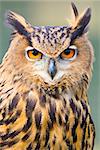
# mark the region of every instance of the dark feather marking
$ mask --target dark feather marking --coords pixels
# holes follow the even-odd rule
[[[16,38],[17,31],[15,31],[12,33],[11,34],[10,43],[12,41],[15,36]]]
[[[39,130],[36,134],[34,141],[39,141],[40,138],[40,134]]]
[[[32,144],[31,142],[27,148],[27,150],[32,150]]]
[[[53,122],[52,121],[48,121],[47,126],[48,124],[48,128],[49,130],[53,128]]]
[[[40,104],[43,108],[44,107],[46,102],[46,98],[45,95],[41,94],[39,100],[40,98]]]
[[[41,128],[41,124],[42,114],[41,112],[37,112],[35,115],[35,121],[37,129],[40,129]]]
[[[50,144],[48,144],[47,150],[50,150]]]
[[[85,73],[82,77],[83,79],[86,83],[88,86],[88,81],[89,83],[88,79],[89,80],[87,75]]]
[[[46,147],[48,143],[50,134],[50,132],[48,128],[46,131],[46,136],[45,143],[44,147]]]
[[[70,105],[74,114],[75,114],[77,118],[79,118],[81,113],[81,109],[76,106],[72,98],[70,101]]]
[[[2,87],[6,84],[2,84],[1,87]]]
[[[0,147],[2,147],[6,146],[11,147],[17,143],[18,141],[19,140],[14,140],[9,142],[7,141],[3,141],[5,142],[0,143]]]
[[[88,143],[86,139],[86,143],[85,148],[87,150],[88,148]]]
[[[65,109],[66,107],[66,100],[67,99],[63,98],[63,103]]]
[[[27,100],[26,111],[26,116],[29,117],[31,116],[34,109],[36,105],[36,101],[33,99],[27,99],[26,102]]]
[[[54,146],[56,142],[56,136],[54,135],[52,143],[53,143]]]
[[[82,148],[84,148],[85,144],[85,140],[86,132],[86,128],[88,128],[88,139],[90,135],[89,130],[89,126],[87,126],[87,120],[86,122],[87,116],[87,115],[91,118],[90,114],[87,114],[86,112],[86,116],[84,120],[82,118],[82,125],[81,126],[83,130],[83,136],[82,140],[83,138],[82,143]],[[95,131],[94,133],[93,140],[92,148],[93,150],[94,143]],[[92,123],[92,124],[94,128],[93,120]]]
[[[88,77],[85,73],[84,75],[87,80],[88,80]]]
[[[4,67],[3,66],[3,64],[0,64],[0,68]],[[0,84],[2,83],[1,81]]]
[[[72,128],[72,132],[73,142],[76,142],[77,140],[76,127],[77,129],[78,123],[78,119],[75,118],[75,122]]]
[[[0,121],[0,125],[3,125],[4,123],[3,119],[1,120]]]
[[[72,150],[73,148],[73,147],[69,140],[67,139],[65,139],[65,141],[68,147],[68,150]]]
[[[6,98],[8,99],[11,94],[9,93]]]
[[[70,105],[72,109],[73,113],[76,113],[77,109],[75,103],[74,105],[73,99],[70,99]]]
[[[95,127],[92,119],[90,114],[89,113],[90,123],[92,126],[92,132],[93,136],[92,145],[92,150],[94,146],[95,134],[96,136],[95,131]]]
[[[83,108],[86,112],[86,114],[90,113],[88,111],[87,105],[84,100],[82,101],[81,102]],[[84,101],[84,102],[83,103],[83,101]]]
[[[39,150],[40,148],[40,142],[38,141],[36,146],[35,149],[35,150]]]
[[[32,123],[32,111],[34,110],[36,103],[34,100],[28,99],[27,100],[26,111],[26,115],[28,119],[27,120],[26,124],[24,125],[23,130],[25,132],[31,127]]]
[[[55,89],[55,93],[53,95],[54,98],[59,99],[59,92],[58,87],[55,87],[54,91]]]
[[[25,132],[31,127],[32,123],[32,117],[31,117],[27,119],[27,121],[22,130]]]
[[[22,141],[26,141],[29,137],[31,133],[30,131],[24,135],[22,139]]]
[[[89,124],[88,127],[88,138],[90,138],[90,133],[91,133]]]
[[[17,105],[20,98],[18,93],[17,93],[14,98],[13,98],[11,103],[9,105],[9,112],[13,110],[15,108],[16,108]]]
[[[7,126],[8,124],[13,123],[17,120],[21,113],[21,110],[18,110],[15,115],[10,118],[9,118],[5,120],[4,121],[4,122]]]
[[[60,37],[61,40],[65,35],[65,33],[62,33]]]
[[[64,133],[63,138],[64,142],[66,139],[66,133]]]
[[[9,133],[9,138],[13,138],[12,139],[16,136],[21,132],[21,129],[14,131],[11,133]]]
[[[78,95],[76,93],[75,97],[77,101],[79,100]]]
[[[9,138],[13,138],[18,135],[21,131],[22,130],[18,130],[14,131],[10,133],[9,132],[6,134],[1,136],[1,139],[4,140],[8,139]]]
[[[73,101],[72,97],[70,100],[70,105],[72,109],[73,113],[77,116],[75,117],[78,117],[79,119],[81,112],[80,108],[77,107]]]
[[[83,128],[83,134],[82,141],[82,145],[81,149],[84,149],[85,145],[85,141],[86,129],[86,125],[87,127],[86,121]]]
[[[86,113],[85,116],[82,116],[82,121],[80,126],[81,126],[82,129],[83,127],[86,122],[87,116],[89,115],[89,111],[88,110],[87,105],[84,100],[82,101],[81,102],[81,103],[85,113]]]
[[[40,42],[40,36],[38,35],[36,35],[37,40],[40,44],[41,40]]]
[[[60,115],[58,115],[58,120],[60,125],[62,125],[62,119]]]
[[[85,81],[88,86],[88,81],[84,78],[83,80]]]
[[[14,89],[12,88],[10,89],[9,89],[4,93],[7,93],[12,90]]]
[[[5,118],[6,114],[6,108],[4,108],[4,112],[2,114],[3,120]]]
[[[86,117],[82,116],[82,121],[80,125],[80,126],[82,129],[84,125],[86,120]]]
[[[68,115],[66,113],[65,118],[66,124],[68,121]]]
[[[51,104],[50,102],[50,106],[49,115],[52,122],[52,123],[56,121],[56,115],[55,117],[56,109],[55,103]]]
[[[8,145],[8,141],[5,141],[0,143],[0,148],[5,146]],[[2,150],[2,149],[1,148],[1,150]]]
[[[66,131],[69,131],[69,123],[67,123],[66,126]]]
[[[13,140],[12,142],[11,140],[8,144],[9,147],[11,147],[17,143],[18,143],[18,140]]]
[[[14,114],[16,115],[11,118],[11,123],[14,123],[19,117],[20,116],[22,111],[21,110],[17,110],[16,114]]]

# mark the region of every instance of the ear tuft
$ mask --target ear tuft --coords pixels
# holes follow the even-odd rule
[[[6,14],[6,20],[7,24],[14,28],[17,32],[26,36],[27,36],[27,34],[33,31],[33,29],[29,23],[27,22],[26,21],[23,17],[14,12],[10,11],[9,10]]]
[[[72,34],[72,40],[73,40],[78,37],[87,32],[88,30],[88,25],[90,21],[91,17],[91,9],[89,8],[87,8],[85,12],[81,15],[80,15],[76,18],[75,22],[72,26],[72,31],[73,29]]]
[[[76,20],[78,16],[79,16],[77,7],[75,5],[72,1],[71,4],[75,17]]]
[[[91,10],[92,9],[88,8],[83,15],[79,20],[79,24],[81,27],[82,25],[84,29],[88,24],[90,22],[91,16]]]

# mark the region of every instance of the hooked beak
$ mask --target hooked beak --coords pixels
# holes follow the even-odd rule
[[[57,70],[55,62],[55,60],[51,58],[49,62],[48,71],[48,72],[52,79],[52,81],[55,76],[57,71]]]

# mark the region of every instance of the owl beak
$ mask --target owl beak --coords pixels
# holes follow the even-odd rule
[[[52,81],[55,76],[57,71],[57,70],[56,66],[55,61],[54,59],[50,59],[48,68],[48,72],[52,79]]]

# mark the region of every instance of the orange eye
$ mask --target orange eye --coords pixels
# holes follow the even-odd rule
[[[76,57],[77,49],[75,46],[71,46],[65,50],[61,53],[61,58],[64,59],[70,59],[74,58],[75,55]]]
[[[42,57],[42,53],[35,49],[32,48],[26,51],[27,57],[27,58],[32,60],[33,59],[41,59]]]

